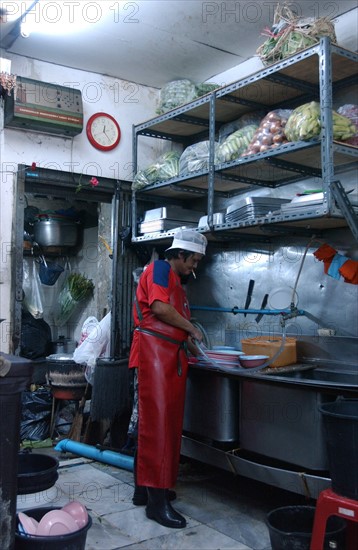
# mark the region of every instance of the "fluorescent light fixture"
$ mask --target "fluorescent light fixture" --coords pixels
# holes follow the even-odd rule
[[[35,3],[35,0],[26,0],[16,1],[14,0],[10,1],[4,0],[0,0],[0,8],[4,13],[3,17],[4,23],[10,23],[18,20],[25,15],[26,11]]]
[[[67,0],[39,0],[28,7],[28,10],[22,17],[20,28],[21,36],[26,38],[33,33],[40,34],[62,35],[78,33],[89,28],[94,24],[99,22],[108,16],[108,12],[109,2],[87,2],[79,1],[71,2]]]

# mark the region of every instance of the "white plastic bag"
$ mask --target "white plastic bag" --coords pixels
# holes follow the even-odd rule
[[[99,323],[96,318],[92,317],[88,318],[84,323],[82,329],[82,334],[88,334],[85,338],[75,350],[73,356],[74,361],[79,364],[86,365],[85,374],[86,380],[91,384],[93,384],[94,374],[97,358],[102,357],[109,356],[111,320],[111,313],[109,312]]]
[[[23,280],[24,302],[25,307],[35,319],[42,319],[44,314],[42,285],[40,280],[36,262],[34,260],[24,261],[23,266]]]

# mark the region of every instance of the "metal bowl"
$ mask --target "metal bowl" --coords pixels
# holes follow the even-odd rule
[[[240,355],[239,357],[239,361],[242,367],[247,368],[253,368],[262,366],[269,358],[269,356],[263,355]]]

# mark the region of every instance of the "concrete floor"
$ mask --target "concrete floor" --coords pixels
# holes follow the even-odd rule
[[[133,473],[128,471],[80,457],[51,451],[60,461],[59,478],[54,487],[34,495],[17,496],[17,511],[42,506],[62,506],[70,500],[79,500],[87,507],[93,523],[87,534],[86,550],[144,549],[148,550],[171,549],[195,550],[204,549],[267,550],[271,548],[268,529],[265,522],[267,513],[272,509],[283,506],[309,504],[303,497],[243,478],[237,477],[230,473],[197,462],[185,460],[180,466],[180,472],[176,489],[178,498],[172,505],[187,518],[187,528],[178,530],[166,528],[146,518],[145,507],[134,506],[132,502],[133,486]]]

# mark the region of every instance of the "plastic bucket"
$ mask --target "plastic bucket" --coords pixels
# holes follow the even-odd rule
[[[333,491],[340,495],[356,500],[358,499],[358,399],[341,399],[321,405],[319,409],[323,416],[323,423],[326,436],[329,467]]]
[[[22,535],[17,532],[15,534],[15,550],[85,550],[87,533],[92,524],[92,520],[90,516],[88,516],[88,522],[86,526],[74,532],[65,535],[45,536]],[[43,507],[24,510],[24,513],[38,521],[48,512],[52,510],[61,509],[57,507]],[[18,517],[17,519],[17,526],[18,524]]]
[[[310,546],[315,512],[315,508],[308,506],[289,506],[276,509],[270,512],[267,517],[267,522],[272,550],[310,550]],[[341,518],[332,516],[327,520],[326,532],[324,542],[324,550],[330,550],[334,548],[337,550],[344,550],[345,546],[345,534],[346,526],[345,521]]]

